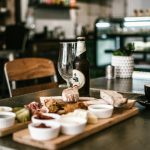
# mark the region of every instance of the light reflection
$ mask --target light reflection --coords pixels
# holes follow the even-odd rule
[[[150,26],[150,22],[124,22],[124,26],[127,27],[137,27]]]
[[[150,21],[150,17],[126,17],[125,16],[124,21],[130,22],[139,21]]]
[[[106,28],[110,27],[110,23],[106,22],[98,22],[97,24],[96,22],[96,27],[99,28]]]

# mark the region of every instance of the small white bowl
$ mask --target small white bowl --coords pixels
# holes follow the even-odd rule
[[[11,127],[13,124],[14,126],[16,114],[12,112],[0,112],[0,129],[5,128]]]
[[[88,106],[88,110],[94,114],[99,118],[108,118],[112,116],[113,110],[114,109],[112,105],[102,104],[98,104],[100,105],[92,105]]]
[[[32,138],[32,139],[40,141],[53,139],[57,137],[58,137],[60,130],[60,124],[57,122],[54,121],[52,122],[43,123],[47,126],[50,126],[50,128],[37,128],[36,126],[40,125],[42,123],[30,123],[28,126],[29,132]]]
[[[63,134],[70,135],[74,135],[82,133],[84,131],[86,123],[87,123],[87,120],[83,118],[74,116],[63,116],[60,120],[61,127],[61,131]]]
[[[32,123],[44,123],[49,122],[60,119],[60,115],[53,113],[41,113],[45,116],[51,117],[54,119],[39,119],[35,117],[38,115],[33,115],[31,118]]]
[[[11,112],[12,110],[12,108],[7,106],[0,106],[0,112]]]

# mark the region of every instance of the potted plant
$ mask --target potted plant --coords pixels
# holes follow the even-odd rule
[[[126,47],[122,48],[119,49],[113,52],[112,61],[113,62],[111,62],[114,67],[115,65],[116,77],[125,78],[131,78],[132,76],[133,71],[134,67],[134,59],[132,55],[134,51],[134,44],[132,43],[128,43]]]

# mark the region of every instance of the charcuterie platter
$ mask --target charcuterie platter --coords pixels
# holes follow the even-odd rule
[[[81,134],[75,135],[65,135],[61,134],[56,138],[52,140],[43,141],[39,141],[41,142],[32,139],[29,133],[28,129],[25,129],[17,132],[13,134],[13,139],[17,142],[24,144],[25,144],[39,148],[46,149],[59,149],[71,144],[89,136],[95,133],[105,129],[111,126],[129,118],[137,114],[138,114],[138,109],[135,107],[131,108],[133,109],[126,110],[122,110],[120,113],[120,110],[116,111],[111,118],[103,119],[99,119],[97,123],[95,124],[88,124],[85,129]]]
[[[80,97],[77,91],[74,92],[74,88],[72,89],[66,89],[62,92],[62,96],[39,97],[39,101],[32,101],[26,104],[21,108],[13,108],[13,112],[0,112],[0,123],[2,123],[0,127],[1,136],[8,134],[13,133],[13,139],[17,142],[37,147],[37,148],[52,149],[58,149],[66,146],[83,138],[87,137],[92,134],[100,131],[106,128],[133,116],[138,113],[138,109],[134,105],[136,101],[126,98],[121,94],[115,91],[101,90],[99,92],[99,98],[91,97]],[[26,129],[20,130],[20,129],[27,127]],[[16,119],[16,123],[13,121]]]

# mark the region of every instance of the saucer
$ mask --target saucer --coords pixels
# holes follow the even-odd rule
[[[138,97],[137,98],[137,102],[146,107],[149,107],[150,109],[150,101],[148,101],[145,95],[143,95]]]

